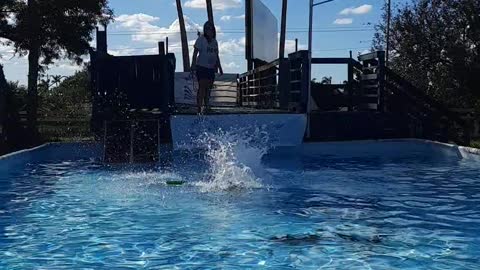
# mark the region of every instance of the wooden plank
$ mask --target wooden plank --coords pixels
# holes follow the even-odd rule
[[[362,74],[361,79],[364,80],[376,80],[378,79],[378,75],[376,74]]]
[[[369,53],[361,55],[358,57],[359,61],[365,61],[372,60],[377,58],[377,52],[372,52],[370,53]]]
[[[312,58],[312,64],[346,64],[350,63],[351,59],[349,58]]]

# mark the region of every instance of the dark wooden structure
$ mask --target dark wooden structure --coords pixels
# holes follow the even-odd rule
[[[344,64],[348,70],[348,79],[342,84],[332,84],[309,82],[310,65],[308,51],[298,51],[268,63],[253,61],[256,68],[238,76],[236,93],[231,106],[213,109],[213,114],[274,113],[299,113],[308,115],[310,129],[305,140],[318,141],[399,138],[422,138],[468,145],[470,138],[470,127],[468,122],[430,98],[422,91],[385,66],[385,53],[381,51],[362,55],[355,59],[351,56],[344,58],[312,58],[312,65]],[[97,50],[91,52],[91,76],[93,105],[92,114],[92,128],[98,139],[104,141],[106,162],[154,162],[159,160],[159,146],[163,143],[171,143],[170,116],[174,114],[196,114],[195,106],[184,108],[176,106],[174,95],[175,58],[173,54],[166,54],[163,41],[159,43],[159,54],[138,56],[112,56],[107,53],[106,31],[98,31]],[[307,111],[309,100],[314,102],[313,110]],[[312,90],[309,96],[310,83]]]
[[[309,114],[310,132],[305,139],[313,141],[400,138],[414,137],[469,145],[471,125],[459,116],[431,98],[419,89],[385,66],[385,52],[379,51],[359,56],[358,60],[351,58],[312,58],[312,65],[345,64],[348,70],[348,79],[342,84],[324,84],[307,81],[310,68],[308,60],[308,51],[299,51],[289,55],[287,59],[278,59],[247,72],[239,76],[239,92],[238,105],[244,107],[277,109]],[[311,112],[307,112],[308,99],[313,99],[315,106]],[[311,98],[308,94],[308,83],[312,84]]]
[[[169,116],[174,108],[174,88],[175,58],[174,54],[164,54],[165,50],[160,42],[160,55],[124,56],[110,56],[107,51],[106,31],[97,31],[97,51],[91,51],[91,65],[90,69],[92,90],[92,130],[97,137],[105,143],[105,161],[114,162],[158,161],[158,151],[159,143],[170,142]]]

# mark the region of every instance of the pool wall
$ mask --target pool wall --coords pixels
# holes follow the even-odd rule
[[[230,114],[228,115],[208,115],[201,117],[190,115],[176,115],[171,117],[171,126],[173,143],[174,149],[182,149],[194,147],[198,145],[194,138],[198,138],[201,134],[208,133],[214,134],[220,131],[225,132],[233,132],[241,137],[256,138],[262,132],[268,135],[270,144],[277,147],[280,146],[297,146],[302,144],[307,124],[307,120],[306,115],[302,114]]]
[[[480,149],[459,146],[425,140],[415,139],[400,139],[396,140],[381,140],[359,141],[335,142],[305,143],[295,147],[278,147],[271,152],[279,153],[283,152],[290,155],[296,152],[303,155],[314,155],[360,157],[370,157],[374,156],[383,157],[404,157],[421,155],[474,160],[480,162]],[[64,161],[82,159],[94,159],[101,160],[103,156],[103,146],[99,143],[48,143],[41,146],[8,154],[0,157],[0,174],[16,165],[20,165],[40,160],[49,161],[53,160]]]
[[[37,161],[40,159],[45,161],[60,160],[65,161],[83,159],[101,159],[103,155],[103,146],[99,143],[48,143],[37,147],[8,154],[0,157],[0,173],[13,168],[17,165],[22,165]]]

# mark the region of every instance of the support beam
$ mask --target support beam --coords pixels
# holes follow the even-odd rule
[[[166,52],[168,55],[169,51],[169,40],[167,35],[166,40],[166,47],[165,45],[166,49]]]
[[[389,62],[390,44],[390,34],[391,16],[391,0],[387,0],[387,21],[386,46],[386,58],[385,63],[387,67]]]
[[[249,71],[253,69],[252,48],[252,40],[253,36],[252,29],[252,0],[245,0],[245,25],[246,43],[245,54],[246,52],[247,67]]]
[[[163,42],[158,42],[159,54],[159,55],[163,55],[162,56],[166,54],[165,51],[165,43]]]
[[[182,7],[181,0],[176,0],[177,10],[179,20],[180,30],[182,49],[183,62],[184,72],[189,72],[191,67],[190,64],[188,43],[186,30]]]
[[[208,16],[208,20],[214,24],[214,18],[213,14],[212,1],[210,0],[206,0],[207,12]]]
[[[285,53],[286,30],[287,16],[288,0],[282,0],[282,10],[281,25],[280,40],[279,57],[280,59],[284,59]]]

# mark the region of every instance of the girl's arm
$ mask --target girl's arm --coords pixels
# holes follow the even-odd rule
[[[217,53],[217,64],[218,70],[220,75],[223,75],[223,71],[219,55],[218,51]]]
[[[191,69],[194,70],[196,67],[197,58],[199,53],[198,49],[195,46],[194,48],[193,57],[191,65]]]

